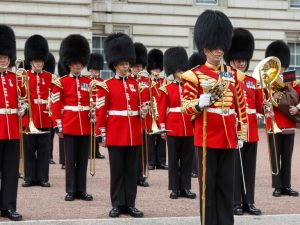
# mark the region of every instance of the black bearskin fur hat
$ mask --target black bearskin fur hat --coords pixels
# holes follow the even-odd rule
[[[231,60],[238,59],[242,60],[246,60],[248,64],[252,57],[255,46],[254,39],[253,35],[247,30],[242,28],[236,28],[234,31],[234,35],[233,35],[231,47],[227,54],[224,57],[225,60],[227,64],[229,64]]]
[[[9,55],[8,56],[10,60],[10,65],[8,66],[12,66],[15,64],[16,56],[16,40],[14,32],[12,28],[6,25],[0,25],[0,54],[7,55]]]
[[[61,62],[66,68],[73,63],[81,63],[84,68],[87,64],[89,60],[90,54],[90,49],[89,44],[87,39],[81,35],[77,34],[72,34],[63,39],[60,46],[59,54]]]
[[[62,64],[61,60],[59,60],[58,65],[58,75],[61,77],[65,75],[68,75],[70,73],[70,69],[69,68]]]
[[[228,17],[224,13],[220,11],[206,10],[199,16],[196,22],[194,32],[194,38],[197,48],[199,52],[206,48],[212,50],[218,48],[223,49],[224,53],[225,53],[230,49],[231,41],[233,33],[233,28],[231,23]]]
[[[124,61],[129,61],[130,65],[132,65],[135,61],[135,51],[133,42],[131,38],[127,35],[123,33],[119,32],[120,33],[113,33],[108,36],[105,40],[104,45],[104,49],[105,57],[110,69],[115,72],[115,70],[114,66],[118,63]]]
[[[89,61],[87,65],[87,70],[93,69],[98,70],[102,70],[104,65],[104,60],[102,54],[98,53],[92,53],[90,56]]]
[[[286,43],[280,40],[279,40],[272,42],[267,48],[265,53],[265,57],[273,56],[278,57],[281,62],[281,66],[287,69],[289,67],[290,61],[290,52],[289,48]]]
[[[159,68],[162,72],[163,68],[163,52],[161,50],[157,49],[153,49],[149,51],[148,56],[148,60],[147,71],[150,73],[151,70],[157,68]]]
[[[146,46],[145,48],[144,44],[136,42],[137,43],[134,43],[135,52],[136,58],[134,65],[142,64],[144,68],[145,67],[147,66],[147,64],[148,58]]]
[[[173,47],[168,49],[167,49],[165,53],[164,52],[163,62],[165,70],[166,75],[170,75],[175,73],[177,71],[186,71],[188,68],[188,56],[186,50],[182,47]]]
[[[43,36],[39,35],[33,35],[27,39],[25,43],[24,54],[26,63],[29,65],[32,60],[41,60],[45,62],[47,61],[48,56],[49,52],[48,43],[46,39]]]
[[[206,60],[206,57],[202,50],[201,52],[194,52],[190,57],[188,61],[189,65],[189,69],[196,67],[196,66],[205,64]]]
[[[52,74],[56,73],[55,72],[55,58],[51,52],[49,52],[47,61],[45,63],[43,69],[44,70]]]

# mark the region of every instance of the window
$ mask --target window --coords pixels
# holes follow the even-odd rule
[[[95,53],[99,53],[103,55],[104,59],[104,67],[102,71],[101,70],[101,75],[100,75],[103,79],[107,79],[113,76],[113,72],[109,69],[108,65],[105,59],[104,52],[104,45],[105,37],[103,36],[93,36],[92,41],[92,52]]]
[[[297,80],[298,79],[300,79],[300,43],[296,43],[298,42],[294,43],[288,43],[288,45],[290,49],[291,56],[290,61],[290,69],[296,69]]]
[[[216,0],[196,0],[196,3],[199,4],[217,4],[218,1]]]
[[[296,8],[300,8],[300,0],[290,0],[290,7]]]

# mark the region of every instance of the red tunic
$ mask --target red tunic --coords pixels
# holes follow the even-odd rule
[[[51,98],[51,105],[53,125],[55,128],[57,125],[57,120],[62,121],[62,128],[64,134],[77,135],[90,135],[90,131],[91,127],[89,114],[90,108],[89,95],[89,91],[91,79],[85,76],[74,76],[70,74],[60,78],[60,84],[54,86]]]
[[[160,125],[165,123],[166,130],[172,130],[166,134],[169,136],[193,136],[193,128],[191,120],[192,116],[182,112],[181,104],[182,98],[184,91],[184,86],[175,81],[160,89],[160,95],[159,108],[158,106],[159,112],[159,121]]]
[[[222,112],[224,113],[207,112],[207,130],[206,128],[207,135],[206,144],[207,148],[230,149],[235,149],[237,146],[237,135],[236,122],[237,118],[236,114],[238,114],[238,118],[244,123],[247,121],[245,100],[241,89],[237,89],[240,85],[237,81],[237,71],[233,70],[229,67],[227,67],[227,71],[231,71],[234,75],[235,81],[231,82],[227,90],[224,94],[222,98],[209,106],[207,110]],[[209,79],[214,85],[220,77],[219,76],[221,68],[217,68],[207,63],[185,73],[181,76],[184,81],[185,89],[183,97],[183,109],[189,114],[198,116],[195,122],[194,138],[195,146],[202,147],[203,135],[203,113],[200,113],[197,108],[200,95],[204,92],[200,84],[201,79]]]
[[[141,123],[139,113],[139,107],[140,103],[138,90],[138,82],[129,76],[124,79],[116,76],[101,83],[100,87],[97,94],[96,109],[96,135],[99,136],[106,132],[106,144],[109,146],[137,146],[142,144],[141,135]]]
[[[1,126],[0,139],[3,140],[12,140],[19,139],[19,127],[17,110],[18,108],[17,83],[16,76],[14,73],[8,71],[8,72],[1,73],[0,78],[0,122]]]

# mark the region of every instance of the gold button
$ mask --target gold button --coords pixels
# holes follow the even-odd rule
[[[10,108],[6,108],[5,110],[5,114],[11,114],[11,109]]]

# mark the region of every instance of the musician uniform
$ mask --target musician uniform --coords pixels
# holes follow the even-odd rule
[[[182,112],[181,104],[184,88],[180,78],[181,74],[188,69],[188,57],[186,51],[183,47],[174,47],[167,50],[164,55],[164,66],[166,74],[174,76],[174,81],[171,83],[160,88],[160,99],[158,107],[159,113],[159,119],[160,127],[167,130],[168,162],[169,182],[168,189],[172,190],[169,198],[176,199],[179,197],[196,198],[196,194],[191,192],[191,178],[193,157],[195,157],[194,150],[193,128],[191,120],[192,116]]]
[[[256,167],[257,143],[259,139],[258,134],[258,126],[256,113],[262,114],[262,97],[261,92],[257,87],[257,83],[256,79],[248,75],[245,78],[241,84],[243,91],[243,95],[247,102],[246,108],[248,124],[248,139],[240,150],[235,152],[235,173],[234,182],[235,180],[234,189],[234,215],[242,215],[244,212],[248,212],[253,215],[260,215],[262,211],[254,206],[255,181]],[[225,61],[234,68],[239,69],[245,73],[249,67],[249,63],[253,55],[254,47],[254,37],[248,30],[241,28],[235,28],[231,47],[229,51],[225,56]],[[237,60],[243,61],[243,64],[238,64]],[[245,187],[244,191],[243,176],[244,176]],[[243,166],[243,175],[241,166]]]
[[[275,158],[275,154],[272,155],[272,171],[276,171],[280,173],[278,175],[272,174],[272,187],[276,189],[274,189],[273,196],[278,197],[282,195],[297,196],[300,194],[291,188],[291,166],[294,143],[295,132],[296,126],[296,122],[289,117],[293,117],[289,114],[291,113],[284,114],[279,107],[274,107],[274,113],[275,121],[278,127],[282,132],[275,134],[276,145],[277,153],[277,159],[278,163],[279,171],[277,171]],[[290,54],[289,47],[282,41],[274,41],[267,47],[265,57],[274,56],[280,59],[283,71],[289,67],[290,59]],[[300,85],[296,81],[289,84],[290,88],[300,94]],[[275,152],[273,141],[273,134],[268,134],[270,147],[271,145],[272,152]],[[271,127],[269,117],[266,123],[268,131]],[[297,106],[298,112],[300,107],[299,102],[296,102],[294,106]],[[286,108],[290,108],[287,105]]]
[[[16,74],[1,67],[0,71],[0,122],[1,126],[0,141],[0,167],[1,177],[0,200],[1,217],[7,217],[12,220],[22,220],[22,216],[16,212],[18,183],[20,150],[19,142],[20,134],[18,118],[18,97],[17,90],[18,86],[22,86],[17,82]],[[0,53],[1,57],[8,56],[8,65],[14,59],[16,58],[16,42],[14,32],[11,28],[5,25],[0,25]],[[3,67],[7,67],[7,65],[0,65]]]
[[[163,69],[163,54],[161,50],[157,49],[153,49],[149,51],[148,56],[148,60],[147,69],[148,73],[152,75],[152,78],[154,82],[151,84],[153,100],[156,105],[158,104],[159,100],[159,88],[167,83],[167,80],[153,75],[153,70],[155,74],[156,73],[161,72]],[[166,165],[166,140],[162,139],[160,134],[154,134],[149,136],[148,145],[149,153],[148,151],[149,159],[149,169],[169,169]]]
[[[37,35],[33,35],[26,40],[24,54],[26,63],[31,66],[31,70],[27,70],[28,78],[28,91],[30,95],[30,111],[27,116],[23,120],[23,125],[28,132],[28,133],[23,134],[24,144],[25,174],[23,187],[29,187],[35,185],[39,185],[43,187],[50,187],[49,178],[49,163],[51,139],[50,130],[52,126],[51,119],[47,105],[49,105],[49,99],[52,88],[52,84],[57,80],[57,77],[46,71],[42,70],[43,67],[37,69],[36,61],[41,61],[44,63],[47,61],[49,52],[47,40],[43,36]],[[34,133],[30,124],[32,121],[34,127],[38,129],[41,133]]]
[[[80,35],[75,34],[71,34],[62,41],[60,48],[60,59],[65,68],[70,69],[70,73],[60,78],[60,82],[54,86],[51,98],[52,117],[55,129],[59,135],[63,134],[64,140],[66,171],[66,192],[65,201],[72,201],[76,198],[88,201],[93,200],[93,197],[86,192],[86,178],[88,158],[91,123],[89,113],[90,113],[89,90],[91,79],[81,74],[82,68],[86,66],[88,62],[90,54],[89,44],[86,38]],[[80,64],[80,68],[78,71],[78,64]]]
[[[113,33],[105,39],[104,49],[105,56],[111,70],[115,72],[115,76],[109,79],[104,82],[100,83],[96,104],[96,133],[99,140],[107,145],[108,149],[109,157],[111,181],[110,182],[110,193],[112,208],[109,214],[110,217],[117,217],[123,213],[129,214],[134,217],[143,217],[143,213],[135,208],[135,202],[137,191],[137,175],[139,151],[142,143],[141,136],[141,125],[139,113],[139,97],[138,82],[131,77],[128,73],[130,68],[128,64],[133,64],[135,60],[135,52],[133,43],[128,35],[121,33]],[[126,67],[121,71],[120,67]]]
[[[194,143],[197,149],[196,153],[197,155],[199,168],[198,172],[200,192],[204,191],[206,197],[205,202],[205,214],[203,214],[202,208],[204,203],[201,199],[200,210],[201,218],[209,225],[234,225],[233,208],[233,185],[234,163],[234,152],[237,147],[237,131],[236,129],[237,119],[241,120],[239,128],[239,139],[246,140],[246,119],[246,111],[244,98],[240,97],[242,92],[239,82],[242,81],[244,76],[242,72],[234,70],[230,67],[220,64],[222,53],[228,51],[231,41],[233,29],[230,21],[226,15],[219,11],[206,10],[199,16],[195,26],[194,38],[199,51],[203,50],[207,58],[207,60],[205,64],[188,71],[181,76],[184,81],[183,110],[189,114],[197,116],[195,120],[194,137]],[[204,145],[207,147],[206,156],[206,189],[202,191],[202,173],[200,173],[202,166],[202,153]],[[201,85],[203,82],[212,84],[213,86],[210,90],[210,94],[205,94]],[[203,115],[202,110],[207,105],[207,120],[203,121]],[[203,138],[203,127],[207,122],[206,132],[206,136]],[[218,65],[214,65],[208,62],[212,61]]]

